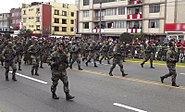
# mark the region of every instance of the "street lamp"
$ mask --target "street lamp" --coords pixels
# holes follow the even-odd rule
[[[101,28],[102,16],[101,18],[102,14],[101,15],[102,7],[102,2],[103,1],[99,0],[100,6],[100,15],[99,28],[99,38],[101,38]]]

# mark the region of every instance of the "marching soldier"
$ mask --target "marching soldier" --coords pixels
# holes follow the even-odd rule
[[[145,60],[140,64],[143,69],[145,62],[147,62],[150,58],[150,68],[155,68],[153,66],[153,62],[154,52],[153,51],[154,49],[151,43],[150,42],[145,50]]]
[[[34,40],[33,45],[30,46],[28,50],[28,51],[31,55],[32,61],[33,67],[32,65],[31,74],[34,75],[39,76],[38,71],[40,58],[40,54],[41,50],[39,44],[38,46],[38,41],[36,40]],[[35,70],[35,74],[34,72]]]
[[[9,42],[8,44],[3,51],[2,54],[4,58],[5,64],[5,71],[6,69],[5,74],[5,80],[8,81],[9,81],[8,72],[9,74],[9,68],[10,66],[13,70],[12,75],[12,79],[13,81],[17,81],[15,74],[17,70],[15,63],[15,59],[16,53],[14,49],[13,50],[13,46],[12,42]]]
[[[129,74],[125,74],[123,69],[122,58],[121,51],[121,47],[120,43],[117,43],[113,50],[113,64],[111,68],[110,69],[109,75],[112,76],[114,75],[112,73],[117,64],[119,65],[120,69],[121,73],[122,71],[122,75],[123,77]]]
[[[107,42],[106,41],[102,47],[101,47],[100,51],[102,56],[99,61],[101,65],[103,59],[107,59],[107,63],[110,64],[109,58],[108,55],[109,47],[109,43]]]
[[[64,91],[66,95],[66,100],[69,100],[74,98],[74,96],[71,96],[69,93],[69,87],[68,87],[69,85],[67,73],[66,69],[68,68],[68,58],[64,51],[62,46],[61,45],[56,47],[56,51],[54,51],[51,55],[49,59],[49,65],[51,66],[52,76],[52,84],[51,88],[52,96],[53,99],[59,99],[59,98],[56,94],[56,90],[58,83],[59,78],[63,83],[64,85]]]
[[[167,52],[166,61],[169,72],[169,73],[165,75],[160,77],[161,78],[161,82],[163,83],[165,78],[169,78],[168,77],[172,76],[172,86],[178,87],[180,86],[176,84],[176,79],[177,75],[176,70],[176,62],[177,64],[179,57],[178,59],[178,54],[175,50],[175,47],[173,43],[171,43],[169,44],[170,48]]]
[[[80,65],[81,61],[80,58],[79,54],[80,56],[80,49],[79,45],[76,44],[78,43],[73,43],[73,44],[71,48],[71,52],[72,60],[70,64],[70,69],[72,69],[72,66],[75,61],[77,62],[78,66],[78,70],[83,70]]]
[[[20,41],[18,42],[17,43],[15,47],[16,55],[16,63],[18,63],[18,70],[22,71],[20,70],[23,70],[21,68],[21,64],[23,52],[23,46],[21,42]]]

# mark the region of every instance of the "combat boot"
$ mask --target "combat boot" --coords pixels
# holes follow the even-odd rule
[[[172,82],[172,86],[177,87],[179,87],[179,85],[178,85],[174,82]]]
[[[39,76],[38,71],[35,71],[35,75],[38,76]]]
[[[88,62],[84,63],[87,65],[85,66],[88,66]]]
[[[66,100],[70,100],[76,97],[72,96],[67,92],[66,95]]]
[[[6,76],[5,77],[5,81],[9,81],[8,75]]]
[[[78,70],[84,70],[80,67],[78,67]]]
[[[97,63],[94,63],[94,67],[99,67],[95,64]]]
[[[31,72],[32,75],[34,75],[34,69],[32,69]]]
[[[143,69],[144,65],[144,64],[142,63],[140,64]]]
[[[108,59],[107,63],[110,64],[110,61]]]
[[[129,74],[122,73],[122,77],[124,77],[128,75]]]
[[[52,98],[58,100],[60,98],[54,93],[52,93]]]
[[[109,76],[113,76],[112,72],[109,72]]]
[[[12,77],[13,82],[14,81],[18,81],[17,80],[15,76],[14,74]]]
[[[164,83],[164,79],[166,79],[164,77],[160,77],[161,81],[161,83]]]

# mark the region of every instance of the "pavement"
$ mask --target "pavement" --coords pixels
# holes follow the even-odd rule
[[[164,85],[160,81],[160,76],[166,74],[168,71],[167,67],[163,65],[159,65],[155,64],[155,69],[150,69],[148,64],[144,65],[144,68],[141,68],[139,63],[127,62],[123,63],[125,72],[129,74],[128,76],[122,78],[118,65],[115,69],[113,73],[114,77],[110,77],[108,74],[111,65],[106,64],[106,61],[103,61],[104,64],[98,65],[98,68],[94,68],[91,62],[87,68],[83,62],[82,65],[83,71],[77,70],[77,66],[75,62],[73,69],[67,69],[70,85],[70,93],[76,97],[73,101],[65,101],[65,95],[63,91],[63,85],[60,81],[57,90],[57,95],[61,98],[58,100],[53,100],[51,97],[50,87],[52,82],[51,81],[51,71],[47,64],[44,65],[44,69],[39,69],[40,76],[32,76],[30,72],[32,66],[23,64],[22,71],[17,71],[17,77],[18,81],[14,82],[11,80],[8,82],[4,81],[4,73],[5,71],[3,67],[0,67],[0,112],[184,112],[185,108],[184,103],[185,105],[185,72],[183,67],[177,67],[178,76],[177,79],[177,84],[182,85],[178,88],[171,86],[171,78],[165,80]],[[11,78],[11,72],[8,76]]]

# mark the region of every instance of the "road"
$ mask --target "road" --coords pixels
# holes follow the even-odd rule
[[[177,83],[182,86],[179,88],[171,87],[171,78],[165,80],[165,84],[160,84],[160,76],[168,72],[168,69],[164,66],[155,65],[156,69],[150,69],[148,64],[144,65],[142,69],[138,63],[132,63],[128,62],[124,63],[125,74],[126,73],[130,74],[126,77],[122,77],[118,67],[116,67],[113,73],[113,77],[108,76],[110,65],[105,64],[105,60],[103,65],[98,65],[98,68],[94,68],[92,63],[87,68],[83,62],[82,65],[83,71],[78,71],[75,63],[72,70],[68,68],[68,75],[70,83],[70,93],[76,97],[73,101],[66,101],[65,96],[63,90],[63,85],[61,81],[59,84],[57,90],[57,95],[61,98],[58,100],[52,100],[50,91],[51,81],[51,72],[49,68],[45,63],[44,69],[39,69],[40,76],[32,76],[30,72],[31,66],[29,65],[23,65],[23,70],[18,72],[17,77],[18,81],[14,83],[11,79],[9,82],[4,81],[4,68],[0,67],[0,112],[184,112],[185,106],[185,72],[184,68],[177,68],[178,75],[177,79]]]

